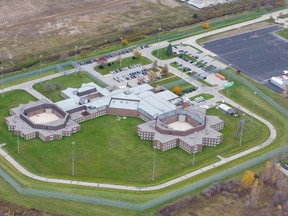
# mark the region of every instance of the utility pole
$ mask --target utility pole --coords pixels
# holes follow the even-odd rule
[[[43,75],[42,66],[43,56],[42,55],[38,56],[40,57],[40,66],[41,80],[41,85],[43,85]]]
[[[254,112],[255,106],[255,97],[257,93],[255,91],[253,94],[253,99],[252,112],[251,119],[251,123],[253,123]]]
[[[1,80],[2,95],[2,98],[4,98],[4,68],[2,67],[0,68],[1,72],[1,76],[2,80],[1,78],[2,82]]]
[[[75,142],[73,140],[72,145],[72,176],[74,176],[74,146]]]
[[[120,54],[119,56],[120,60],[120,66],[121,68],[122,58],[122,52],[123,44],[122,43],[123,37],[120,37],[120,41],[121,47],[119,55]]]
[[[243,131],[244,124],[246,123],[245,120],[241,120],[241,124],[240,137],[240,147],[242,145],[242,141]]]
[[[156,155],[156,146],[153,146],[154,150],[154,154],[153,167],[152,177],[152,181],[154,181],[155,177],[155,169]]]

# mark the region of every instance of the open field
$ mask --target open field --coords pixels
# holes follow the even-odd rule
[[[287,28],[276,32],[277,34],[286,39],[288,39],[288,29]]]
[[[95,81],[85,74],[84,73],[80,75],[79,73],[75,73],[73,74],[64,76],[53,79],[50,81],[49,81],[43,82],[43,85],[40,83],[35,84],[33,87],[36,90],[54,102],[59,101],[65,99],[61,97],[61,91],[69,87],[74,88],[78,88],[80,87],[82,83],[95,82]],[[46,82],[48,83],[52,82],[53,83],[59,83],[60,85],[60,89],[57,89],[49,91],[44,91],[44,90],[43,86],[44,86]]]
[[[112,70],[123,68],[127,67],[134,64],[140,64],[143,66],[147,65],[152,63],[153,62],[149,59],[143,56],[139,57],[141,58],[134,59],[131,57],[123,58],[121,61],[121,67],[120,65],[120,61],[118,61],[110,62],[113,64],[110,66],[109,67],[106,63],[103,69],[99,68],[99,66],[97,66],[93,69],[103,75],[109,74]]]
[[[191,8],[186,7],[173,0],[165,1],[147,0],[143,1],[125,0],[114,0],[110,1],[92,0],[65,0],[44,2],[40,2],[36,0],[30,0],[19,3],[17,0],[3,2],[0,7],[2,14],[0,18],[0,32],[2,48],[0,54],[0,60],[5,60],[5,68],[12,68],[10,61],[15,62],[26,60],[26,64],[32,64],[38,61],[41,53],[44,61],[49,56],[57,52],[56,60],[65,58],[69,55],[74,55],[74,47],[77,45],[79,50],[91,49],[106,43],[109,41],[117,41],[117,38],[123,37],[140,36],[158,29],[162,22],[170,20],[176,22],[188,19],[178,14],[191,14]],[[29,59],[31,55],[35,58]],[[162,27],[166,26],[163,23]]]

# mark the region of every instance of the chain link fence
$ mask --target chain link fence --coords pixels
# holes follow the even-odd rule
[[[274,101],[264,93],[248,81],[245,79],[241,77],[236,74],[233,73],[226,69],[222,69],[221,72],[241,83],[246,86],[258,95],[263,99],[269,104],[280,112],[285,116],[288,117],[288,111],[284,108]]]
[[[0,169],[0,176],[7,182],[19,193],[25,195],[64,200],[71,201],[86,203],[102,205],[109,206],[126,209],[138,211],[144,211],[150,208],[154,207],[177,197],[182,196],[195,190],[205,186],[221,180],[230,176],[234,174],[245,170],[252,166],[254,166],[267,160],[285,153],[288,149],[288,145],[285,145],[272,151],[260,156],[240,164],[211,176],[205,178],[199,181],[192,183],[189,185],[146,202],[142,203],[130,202],[113,199],[102,198],[98,196],[94,197],[90,196],[78,195],[70,193],[41,190],[26,188],[22,187],[4,171]]]

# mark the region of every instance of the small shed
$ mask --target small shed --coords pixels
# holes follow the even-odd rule
[[[235,110],[228,106],[229,105],[224,104],[220,104],[218,107],[218,109],[224,113],[224,114],[233,115],[236,113]]]

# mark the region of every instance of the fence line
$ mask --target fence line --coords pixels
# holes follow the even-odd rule
[[[264,93],[248,81],[245,79],[241,77],[236,74],[233,73],[226,69],[223,69],[222,72],[228,76],[240,82],[246,86],[254,92],[258,93],[256,94],[258,95],[273,107],[283,114],[284,116],[288,117],[288,111],[284,108],[274,101]]]
[[[96,197],[81,195],[76,195],[71,193],[63,192],[59,192],[43,190],[24,188],[20,185],[4,171],[0,168],[0,176],[8,183],[19,193],[25,195],[64,200],[71,201],[86,203],[102,205],[109,206],[126,209],[138,211],[143,211],[161,204],[165,202],[178,197],[186,194],[202,187],[220,180],[238,172],[242,171],[254,165],[258,164],[278,155],[285,153],[288,149],[288,145],[285,145],[258,157],[237,165],[233,167],[211,176],[205,178],[199,181],[192,183],[189,185],[159,197],[146,202],[140,203],[124,201],[113,199],[109,199],[100,197]]]

